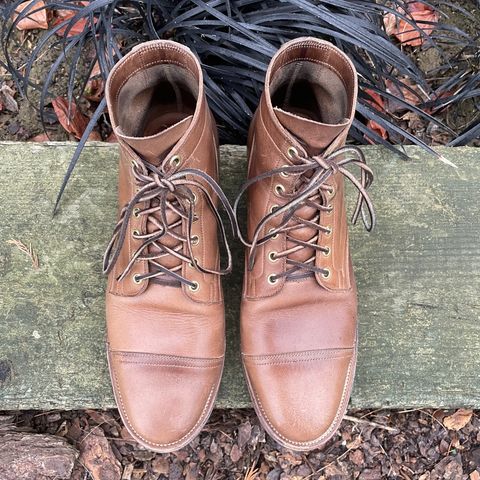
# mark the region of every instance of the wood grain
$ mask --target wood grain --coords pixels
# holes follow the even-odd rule
[[[373,234],[367,234],[359,224],[351,229],[352,254],[359,288],[360,353],[352,402],[352,407],[480,407],[480,154],[473,148],[440,149],[458,168],[449,167],[416,148],[407,148],[412,160],[405,161],[378,147],[367,147],[364,151],[376,175],[372,196],[377,211],[378,225]],[[116,201],[117,149],[110,144],[88,144],[68,187],[59,213],[52,219],[52,206],[75,145],[66,143],[0,143],[0,409],[101,408],[114,406],[104,352],[104,279],[101,273],[101,258],[115,221]],[[225,283],[228,317],[227,365],[217,407],[243,407],[249,405],[239,360],[238,309],[241,287],[243,249],[235,242],[235,273]],[[243,147],[224,146],[221,153],[222,182],[231,200],[245,176],[245,151]],[[39,268],[35,269],[30,258],[9,240],[21,241],[38,255]]]

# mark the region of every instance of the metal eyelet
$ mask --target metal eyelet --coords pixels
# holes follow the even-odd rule
[[[173,167],[177,167],[179,166],[181,162],[181,158],[180,155],[174,155],[170,158],[169,162]]]
[[[330,186],[327,189],[327,191],[331,198],[332,197],[333,197],[335,193],[335,188]]]
[[[276,186],[275,184],[275,192],[277,196],[281,196],[285,191],[285,187],[281,184],[277,184]]]
[[[328,278],[329,278],[331,273],[329,269],[323,269],[325,270],[322,274],[323,278],[327,279]]]
[[[272,205],[270,209],[270,213],[274,213],[279,207],[278,205]]]
[[[326,206],[328,207],[326,208],[329,209],[325,211],[325,214],[329,215],[332,214],[333,210],[333,206],[330,204]]]
[[[322,251],[322,254],[327,257],[330,256],[331,252],[331,248],[329,247],[325,247],[325,250]]]
[[[199,244],[200,240],[198,235],[193,235],[191,238],[191,244],[195,246]]]
[[[277,257],[277,253],[276,251],[272,251],[268,253],[268,258],[272,263],[277,261],[280,259]]]
[[[272,234],[271,239],[275,239],[278,238],[279,234],[277,233],[273,235]],[[270,233],[274,231],[276,229],[272,228],[270,229],[269,229],[268,233]]]
[[[194,260],[195,264],[193,262],[189,262],[188,265],[191,268],[195,268],[196,265],[198,265],[198,260],[195,256]]]
[[[133,160],[131,160],[131,166],[132,170],[136,170],[134,169],[138,167],[138,166],[137,162]]]
[[[290,174],[287,172],[281,172],[280,175],[281,176],[285,178],[288,178]],[[282,168],[289,167],[289,165],[282,165],[281,169]]]
[[[132,214],[135,218],[138,218],[140,215],[140,208],[137,207],[133,209]]]
[[[293,146],[289,146],[287,150],[287,156],[292,159],[298,156],[298,150]]]
[[[327,226],[323,228],[325,228],[324,234],[328,236],[331,235],[332,231],[332,230],[331,226]]]
[[[140,236],[140,232],[136,229],[135,228],[132,232],[133,239],[134,238],[138,238],[136,237]]]
[[[134,283],[136,284],[140,284],[143,280],[140,276],[141,275],[135,274],[132,278]]]
[[[197,202],[197,197],[195,193],[193,192],[192,191],[193,200],[193,204],[196,204]]]
[[[275,274],[270,274],[267,278],[269,284],[271,285],[275,285],[278,281],[278,279]]]
[[[193,292],[195,292],[199,290],[200,286],[198,282],[194,281],[193,283],[192,281],[192,285],[189,285],[189,289]]]

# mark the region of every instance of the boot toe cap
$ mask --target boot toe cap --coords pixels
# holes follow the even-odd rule
[[[340,423],[347,406],[354,375],[355,361],[355,350],[351,348],[345,349],[319,350],[256,356],[243,355],[244,363],[250,389],[257,412],[265,428],[278,443],[290,449],[304,451],[314,449],[322,445],[334,434]]]
[[[131,435],[140,443],[149,449],[161,452],[167,452],[179,449],[190,442],[200,431],[212,410],[223,367],[223,358],[199,359],[156,354],[125,352],[109,352],[109,360],[113,386],[120,413],[125,424]]]

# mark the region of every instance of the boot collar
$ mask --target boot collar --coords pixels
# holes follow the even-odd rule
[[[172,41],[150,41],[137,46],[117,63],[111,72],[106,85],[106,96],[112,127],[119,141],[127,144],[147,160],[156,164],[165,158],[179,155],[183,158],[188,158],[194,151],[201,137],[207,111],[203,83],[203,75],[199,61],[188,48]],[[180,66],[190,72],[195,80],[198,93],[196,106],[193,115],[183,119],[155,135],[143,137],[134,137],[125,134],[119,124],[118,112],[122,107],[119,103],[118,98],[122,88],[131,77],[144,69],[161,64],[172,64]]]
[[[259,112],[266,129],[276,145],[284,152],[290,147],[295,148],[304,155],[323,153],[327,155],[344,143],[355,114],[355,107],[357,99],[357,77],[354,66],[344,52],[329,43],[319,40],[308,38],[300,38],[295,41],[288,43],[277,52],[270,63],[265,80],[265,89],[261,99]],[[281,68],[292,62],[308,61],[318,63],[329,68],[337,74],[344,83],[348,96],[347,116],[342,122],[333,125],[314,121],[294,114],[273,106],[271,98],[271,86],[275,76]]]

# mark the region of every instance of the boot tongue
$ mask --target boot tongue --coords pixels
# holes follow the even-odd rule
[[[328,147],[332,142],[336,138],[342,133],[349,124],[349,120],[345,118],[343,122],[338,124],[327,124],[315,121],[283,110],[275,106],[274,111],[279,121],[285,129],[289,131],[293,136],[297,138],[307,151],[309,155],[318,155]]]
[[[154,135],[139,137],[126,135],[121,129],[121,127],[117,127],[115,130],[117,137],[124,141],[138,153],[143,158],[154,165],[158,165],[163,160],[165,156],[182,137],[190,126],[193,116],[191,115],[179,121],[175,121],[178,119],[161,119],[164,123],[168,120],[168,124],[172,124],[167,128],[164,126],[159,125],[160,131]]]

